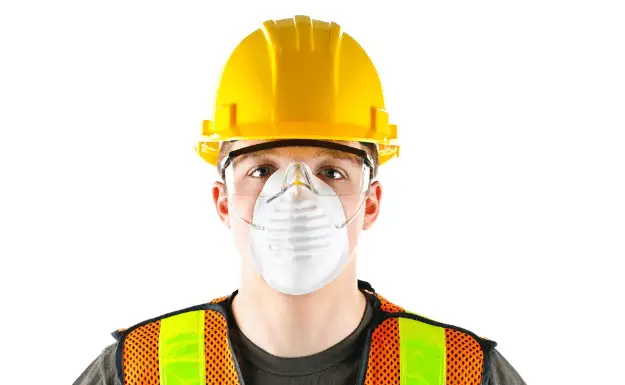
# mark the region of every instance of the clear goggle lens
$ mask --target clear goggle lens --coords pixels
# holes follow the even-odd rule
[[[305,156],[305,160],[289,161],[284,160],[292,157],[278,156],[270,151],[249,152],[238,155],[231,160],[223,171],[225,182],[229,193],[241,196],[260,197],[271,196],[295,186],[304,186],[317,195],[330,195],[345,196],[365,193],[368,189],[371,179],[371,169],[365,157],[333,149],[322,149],[317,156]],[[273,181],[278,180],[280,185],[265,186],[270,177]]]

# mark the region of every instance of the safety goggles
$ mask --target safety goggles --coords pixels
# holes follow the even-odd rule
[[[342,196],[360,194],[368,190],[373,174],[373,163],[368,153],[364,150],[334,142],[300,139],[289,139],[258,144],[231,151],[224,159],[221,167],[222,175],[229,193],[242,196],[272,196],[276,194],[275,188],[267,189],[266,184],[270,177],[274,181],[279,178],[281,192],[293,186],[305,186],[318,195],[335,195]],[[309,148],[304,153],[301,148]],[[286,148],[280,152],[278,148]]]

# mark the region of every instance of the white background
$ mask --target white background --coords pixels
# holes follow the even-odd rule
[[[337,22],[363,45],[374,61],[382,79],[391,120],[399,126],[403,155],[382,168],[380,178],[385,187],[383,213],[375,229],[368,232],[360,257],[360,276],[391,300],[428,317],[461,326],[498,342],[498,348],[529,384],[617,383],[622,380],[623,308],[622,260],[625,255],[625,14],[618,1],[541,1],[515,2],[332,2],[151,1],[75,1],[3,2],[0,11],[0,236],[2,315],[2,384],[17,375],[22,383],[70,384],[113,338],[108,334],[117,328],[230,293],[237,285],[237,256],[215,214],[209,192],[216,173],[192,151],[203,121],[211,118],[215,88],[221,68],[237,42],[265,21],[303,14]]]

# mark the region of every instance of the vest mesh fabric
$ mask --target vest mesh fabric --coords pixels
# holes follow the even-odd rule
[[[160,319],[134,329],[126,336],[122,354],[122,359],[124,371],[124,385],[160,385],[159,366],[159,343]],[[204,335],[206,385],[239,385],[239,381],[231,351],[228,345],[226,319],[221,313],[211,310],[204,310]]]
[[[365,377],[364,385],[400,385],[400,356],[399,333],[399,324],[397,318],[389,318],[384,321],[376,328],[372,334],[367,369]]]
[[[446,385],[476,385],[481,384],[482,378],[482,372],[484,355],[479,343],[469,335],[453,329],[446,328],[445,332],[447,364]]]
[[[123,348],[122,359],[124,370],[124,385],[160,385],[159,366],[159,358],[158,351],[159,345],[160,319],[137,328],[133,330],[126,336]]]
[[[400,385],[400,358],[399,323],[398,318],[387,318],[372,333],[370,349],[364,385]],[[482,380],[482,374],[484,354],[477,340],[471,336],[455,329],[445,328],[446,366],[446,385],[480,385]],[[378,294],[381,304],[381,309],[386,313],[403,312],[404,309],[390,302]]]
[[[239,385],[238,375],[234,364],[234,360],[228,342],[226,319],[221,313],[211,310],[205,310],[205,330],[206,374],[206,385]]]

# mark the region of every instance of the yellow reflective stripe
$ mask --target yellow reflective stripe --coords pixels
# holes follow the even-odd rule
[[[411,319],[399,317],[400,365],[400,385],[445,385],[446,381],[446,360],[445,329]]]
[[[159,361],[160,381],[161,385],[206,385],[205,372],[204,327],[204,310],[198,310],[175,315],[161,320],[159,340]]]

